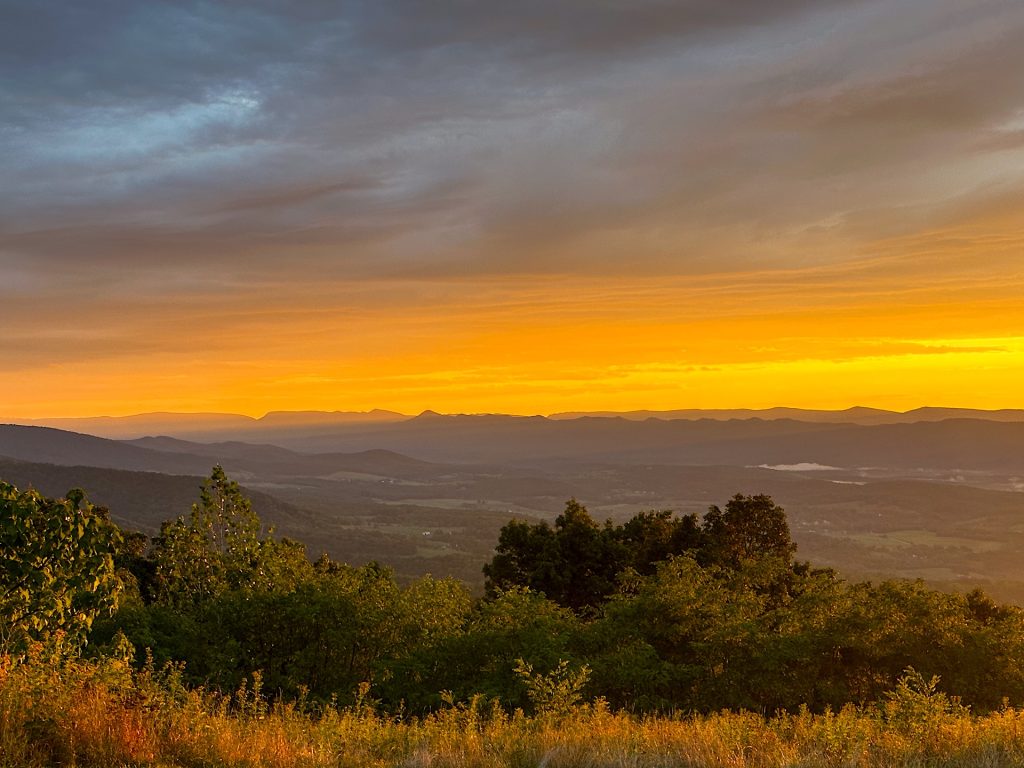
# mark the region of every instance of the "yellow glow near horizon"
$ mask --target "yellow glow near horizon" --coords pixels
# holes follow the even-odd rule
[[[263,346],[258,335],[233,334],[207,351],[171,351],[97,362],[53,363],[26,376],[4,378],[4,416],[22,418],[171,411],[222,411],[260,415],[270,410],[367,410],[380,407],[412,414],[428,408],[445,412],[549,413],[559,411],[792,406],[814,408],[843,408],[854,404],[902,410],[924,405],[994,408],[1023,406],[1020,383],[1024,381],[1024,310],[1014,303],[816,308],[705,317],[696,312],[673,313],[644,303],[616,307],[610,315],[583,311],[550,318],[543,308],[511,317],[449,320],[440,312],[433,317],[363,318],[351,339],[352,326],[326,329],[323,320],[297,321]],[[982,335],[993,318],[1011,335]],[[951,335],[956,328],[969,335]]]
[[[118,373],[81,381],[69,398],[43,401],[34,386],[20,393],[32,409],[7,409],[7,417],[122,415],[151,411],[232,412],[258,416],[269,410],[367,410],[377,407],[413,414],[428,407],[443,412],[549,413],[565,410],[612,410],[791,406],[836,409],[856,404],[904,411],[923,405],[983,408],[1021,407],[1019,382],[1024,380],[1024,337],[1009,339],[957,340],[957,344],[1000,344],[991,351],[901,353],[836,360],[819,359],[730,363],[708,366],[660,362],[594,367],[578,362],[562,368],[486,365],[471,368],[439,370],[394,365],[352,364],[314,376],[282,376],[258,363],[230,365],[211,373],[201,361],[179,367],[177,375],[140,371],[140,380],[145,382],[145,396],[113,402],[105,396],[117,383]],[[55,384],[78,375],[71,367],[52,370]]]
[[[832,409],[860,405],[901,410],[927,405],[994,409],[1024,406],[1024,232],[1011,216],[879,245],[859,260],[772,270],[681,277],[521,276],[505,278],[336,283],[297,282],[274,289],[163,302],[142,297],[89,307],[64,319],[65,308],[40,307],[26,317],[23,333],[34,334],[32,322],[50,323],[39,343],[57,345],[62,356],[28,358],[0,379],[0,417],[21,418],[128,414],[153,411],[232,412],[258,416],[270,410],[369,410],[534,413],[563,411],[794,406]]]

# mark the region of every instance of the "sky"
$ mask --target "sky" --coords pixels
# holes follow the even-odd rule
[[[1024,407],[1024,4],[1017,0],[624,0],[200,2],[0,0],[0,416],[30,418],[171,411],[369,410],[542,413],[566,410],[767,407]]]

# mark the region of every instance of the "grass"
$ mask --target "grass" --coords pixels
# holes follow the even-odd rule
[[[838,538],[846,538],[863,545],[897,549],[908,549],[916,547],[959,548],[974,553],[985,553],[999,550],[1006,545],[1000,542],[939,535],[934,532],[921,529],[902,530],[880,533],[860,533],[850,534],[845,532],[830,534]]]
[[[178,669],[133,671],[122,660],[85,661],[48,656],[37,648],[32,657],[18,662],[0,655],[0,766],[7,768],[150,766],[157,768],[318,768],[323,765],[350,768],[527,768],[665,768],[669,766],[759,768],[893,768],[897,766],[972,767],[1024,765],[1024,712],[1010,709],[979,717],[914,693],[880,707],[846,707],[840,712],[781,714],[769,717],[742,711],[690,716],[639,717],[612,712],[599,702],[576,708],[563,716],[511,714],[479,700],[455,705],[422,719],[398,719],[377,714],[365,701],[346,709],[266,702],[257,680],[229,697],[183,687]]]

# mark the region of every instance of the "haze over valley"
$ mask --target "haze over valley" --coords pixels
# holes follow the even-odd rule
[[[787,511],[800,557],[836,569],[849,578],[922,578],[937,586],[960,589],[982,586],[1001,598],[1024,601],[1024,580],[1018,558],[1024,539],[1024,412],[928,408],[908,413],[855,408],[837,412],[776,409],[766,411],[689,411],[532,416],[317,412],[271,414],[261,419],[227,414],[144,414],[135,417],[47,421],[68,428],[91,429],[95,435],[33,424],[0,426],[0,478],[56,495],[78,485],[126,526],[155,535],[162,521],[186,513],[211,465],[219,464],[252,493],[256,510],[281,533],[346,562],[381,561],[407,579],[421,574],[454,575],[478,590],[499,529],[511,518],[552,521],[570,497],[582,501],[597,519],[621,522],[642,510],[659,509],[701,513],[737,493],[768,493]]]

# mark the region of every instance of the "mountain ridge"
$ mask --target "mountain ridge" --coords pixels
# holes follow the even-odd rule
[[[441,413],[429,408],[413,416],[381,408],[365,411],[275,410],[258,417],[229,413],[208,412],[198,413],[160,411],[122,416],[69,417],[24,419],[8,418],[3,422],[25,426],[42,426],[122,440],[165,435],[193,441],[221,442],[234,439],[259,440],[288,430],[306,430],[312,435],[338,428],[349,429],[407,422],[457,418],[461,421],[487,419],[570,421],[585,418],[604,418],[640,421],[651,419],[666,421],[792,420],[813,423],[878,425],[968,418],[996,422],[1024,422],[1024,409],[981,409],[929,406],[900,411],[861,406],[832,410],[780,406],[768,408],[708,409],[563,411],[547,415],[488,413]]]

